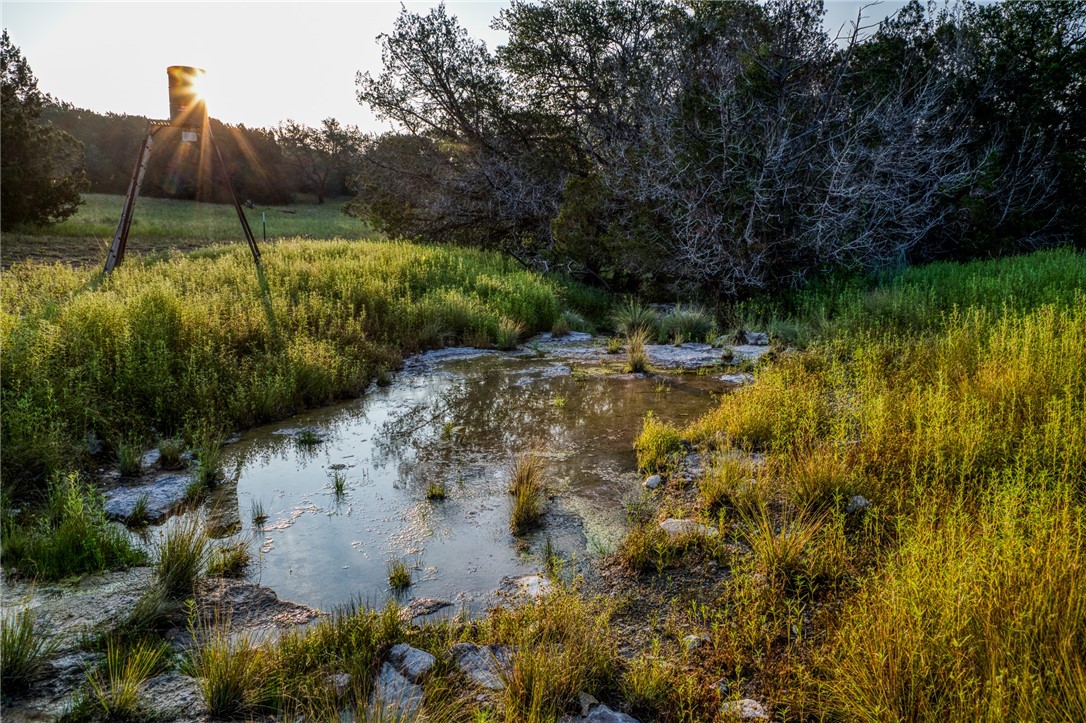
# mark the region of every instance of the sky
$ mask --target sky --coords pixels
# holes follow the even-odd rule
[[[187,65],[205,68],[209,114],[223,122],[268,128],[288,118],[313,126],[329,116],[371,132],[388,129],[354,98],[357,71],[381,72],[379,34],[390,31],[402,4],[381,0],[346,2],[53,2],[4,2],[0,2],[0,17],[14,45],[20,48],[37,78],[42,91],[82,108],[160,118],[168,117],[166,66]],[[507,0],[447,0],[446,5],[474,37],[483,39],[491,49],[505,41],[505,35],[488,27]],[[826,25],[833,31],[856,16],[860,1],[827,2]],[[905,3],[885,2],[867,12],[877,20]],[[404,2],[411,11],[425,12],[437,2]]]

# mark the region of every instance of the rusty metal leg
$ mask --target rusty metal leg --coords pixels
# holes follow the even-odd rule
[[[261,268],[261,255],[254,236],[231,180],[226,164],[212,133],[210,124],[206,125],[206,134],[211,143],[216,155],[227,186],[230,192],[233,203],[246,239],[257,267]]]
[[[135,204],[138,197],[146,169],[153,141],[153,130],[149,129],[146,137],[141,147],[131,178],[122,212],[104,269],[105,273],[109,273],[122,262],[125,254],[127,239],[133,216]]]

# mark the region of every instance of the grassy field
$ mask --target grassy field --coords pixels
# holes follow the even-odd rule
[[[276,327],[271,326],[247,248],[235,244],[153,259],[134,258],[103,280],[96,270],[61,265],[19,264],[3,272],[0,342],[3,346],[3,468],[6,488],[81,466],[83,437],[91,431],[116,451],[132,438],[147,444],[179,433],[190,437],[208,426],[223,432],[286,416],[297,410],[361,392],[369,382],[396,367],[404,353],[451,344],[491,345],[509,342],[509,336],[548,330],[559,316],[568,288],[522,270],[516,263],[496,254],[394,242],[294,240],[268,244],[264,257]]]
[[[5,267],[22,260],[59,261],[96,265],[104,262],[117,225],[124,199],[120,195],[84,194],[84,203],[73,217],[53,226],[22,229],[4,234],[0,246],[0,259]],[[138,200],[127,245],[127,252],[146,254],[171,250],[187,251],[221,243],[244,242],[244,237],[233,206],[144,197]],[[326,239],[373,239],[377,237],[366,224],[341,212],[342,200],[331,199],[322,205],[302,202],[286,206],[258,207],[244,210],[258,242],[263,240],[262,214],[266,219],[268,240],[302,237]]]
[[[914,269],[869,288],[815,289],[789,301],[804,313],[775,322],[791,333],[814,341],[809,348],[761,368],[753,384],[723,398],[718,409],[681,431],[648,419],[639,443],[647,466],[666,468],[678,434],[711,456],[709,471],[692,487],[672,490],[660,504],[662,516],[694,516],[750,550],[729,561],[732,573],[699,607],[688,602],[695,590],[672,591],[671,626],[705,633],[710,641],[691,670],[672,674],[664,688],[674,690],[691,678],[727,680],[731,690],[753,690],[784,719],[899,720],[1082,720],[1086,715],[1086,255],[1057,250],[993,262],[936,265]],[[632,532],[622,552],[626,560],[643,560],[650,527]],[[677,566],[696,564],[696,554],[655,550],[649,559]],[[665,696],[653,708],[663,721],[678,702]],[[744,461],[744,451],[765,454],[762,463]]]

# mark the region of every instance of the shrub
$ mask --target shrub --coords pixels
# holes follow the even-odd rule
[[[524,326],[521,322],[504,317],[499,321],[495,344],[499,350],[512,350],[516,347],[524,330]]]
[[[662,317],[658,324],[657,339],[662,342],[671,341],[679,345],[684,341],[711,342],[716,336],[716,324],[711,314],[699,307],[676,305],[673,309]]]
[[[131,648],[125,648],[109,640],[104,668],[88,676],[94,695],[109,720],[145,720],[147,715],[141,710],[140,688],[150,679],[158,667],[164,653],[164,647],[142,642]]]
[[[660,472],[665,471],[668,467],[684,449],[684,443],[679,430],[669,423],[659,421],[650,411],[644,417],[641,431],[634,443],[638,467],[641,471]]]
[[[184,443],[182,439],[178,437],[172,437],[161,439],[158,446],[159,456],[159,464],[162,469],[177,469],[183,466],[183,461],[181,456],[184,451]]]
[[[639,332],[645,333],[647,339],[656,335],[659,323],[659,315],[649,307],[644,307],[634,299],[628,297],[612,311],[612,322],[615,330],[619,335],[630,336]]]
[[[116,447],[116,451],[118,468],[122,476],[129,477],[134,477],[140,475],[143,470],[142,465],[142,447],[137,438],[130,437],[119,442]]]

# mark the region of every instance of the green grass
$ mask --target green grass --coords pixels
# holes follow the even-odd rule
[[[545,480],[546,464],[539,452],[529,451],[518,455],[512,462],[509,475],[510,479],[508,489],[510,495],[509,508],[509,526],[514,535],[521,535],[538,525],[543,513],[543,501],[545,493]]]
[[[67,475],[54,475],[48,487],[46,503],[37,518],[5,522],[3,545],[4,565],[24,576],[48,580],[57,580],[70,576],[130,566],[142,562],[144,557],[123,528],[106,520],[101,494],[75,473]]]
[[[181,468],[184,464],[181,456],[184,451],[184,441],[176,437],[164,438],[158,443],[158,450],[160,455],[159,462],[159,466],[163,469],[171,470]]]
[[[570,287],[519,269],[514,262],[492,253],[400,243],[290,240],[267,247],[263,256],[278,330],[270,328],[247,249],[236,245],[152,262],[135,258],[95,285],[92,271],[61,266],[17,265],[3,273],[0,342],[5,349],[2,361],[2,464],[6,485],[26,487],[55,469],[67,469],[80,460],[83,436],[90,429],[105,438],[156,432],[196,440],[201,429],[232,430],[280,418],[305,408],[361,393],[380,370],[395,367],[402,355],[434,343],[433,327],[441,326],[440,343],[499,343],[503,327],[508,338],[509,324],[522,324],[525,334],[549,329],[560,312],[559,299]]]
[[[678,345],[686,341],[702,343],[710,343],[717,337],[716,324],[712,315],[700,307],[691,305],[686,306],[679,304],[659,319],[656,332],[657,340],[663,343],[670,342]]]
[[[639,329],[634,331],[626,337],[627,362],[625,371],[629,373],[644,373],[649,371],[649,367],[647,354],[645,347],[649,340],[649,332]]]
[[[195,580],[205,571],[210,553],[210,542],[202,523],[192,517],[169,524],[156,550],[154,569],[157,585],[168,598],[178,598],[191,594]]]
[[[138,200],[128,240],[127,253],[162,253],[171,249],[190,250],[202,248],[215,243],[244,242],[244,237],[233,205],[143,197]],[[41,228],[24,228],[4,235],[3,265],[7,266],[26,259],[74,261],[96,265],[103,263],[114,234],[123,203],[123,196],[104,194],[83,194],[84,203],[74,216],[58,224]],[[304,203],[275,207],[244,209],[257,241],[262,244],[261,213],[266,214],[268,242],[302,236],[315,238],[371,239],[376,236],[366,224],[341,212],[341,204],[333,201],[322,205]]]
[[[134,438],[128,438],[119,442],[116,447],[116,452],[118,468],[122,476],[129,477],[135,477],[142,473],[142,445]]]
[[[630,336],[640,332],[645,333],[649,339],[658,333],[660,321],[659,314],[654,310],[641,304],[636,299],[628,298],[615,306],[611,314],[611,322],[614,329],[619,335]]]
[[[32,612],[28,610],[21,610],[10,614],[5,613],[0,619],[0,683],[5,693],[25,689],[42,674],[46,660],[52,653],[54,647],[37,624]]]
[[[89,674],[88,678],[95,698],[108,720],[115,721],[136,721],[146,719],[146,712],[142,710],[141,688],[155,673],[164,654],[163,646],[141,642],[132,648],[124,648],[110,640],[107,649],[105,663],[99,671]]]
[[[860,720],[1073,720],[1086,716],[1086,617],[1083,570],[1086,450],[1086,256],[1069,250],[980,263],[940,264],[909,270],[875,285],[824,286],[795,295],[789,323],[808,348],[759,366],[755,383],[722,396],[717,408],[681,432],[683,439],[722,455],[699,482],[700,507],[718,515],[749,547],[703,618],[715,630],[713,652],[700,664],[706,676],[729,675],[756,682],[757,696],[785,718]],[[751,474],[738,459],[748,450],[764,451],[767,461]],[[652,565],[644,529],[625,545]],[[873,503],[864,511],[845,513],[845,502],[860,493]]]
[[[426,494],[426,499],[433,501],[443,500],[447,498],[448,494],[448,486],[443,480],[433,480],[428,483]]]
[[[400,559],[393,559],[388,561],[387,566],[387,577],[390,588],[394,590],[404,590],[412,584],[411,573],[404,561]]]
[[[648,472],[666,472],[683,450],[683,440],[679,429],[668,423],[660,421],[651,411],[645,415],[642,424],[642,429],[634,444],[639,469]]]
[[[251,560],[251,555],[246,544],[242,541],[216,547],[210,553],[207,565],[207,576],[236,577],[242,577]]]

